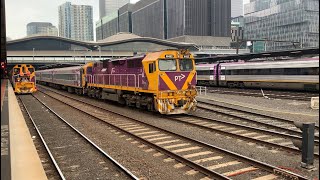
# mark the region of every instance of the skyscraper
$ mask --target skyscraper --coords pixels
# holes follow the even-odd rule
[[[304,48],[309,47],[319,47],[319,0],[288,0],[284,1],[264,0],[251,0],[249,4],[245,5],[245,38],[261,40],[266,39],[271,40],[266,42],[267,50],[273,50],[290,49],[294,48],[292,42],[300,42],[300,47]],[[273,41],[290,41],[288,42],[271,42]]]
[[[59,6],[59,36],[69,38],[71,38],[71,11],[72,7],[71,2],[66,2],[66,3]]]
[[[76,40],[83,41],[92,41],[94,40],[93,31],[93,10],[92,6],[82,5],[73,5],[69,2],[66,2],[66,3],[60,6],[59,7],[59,28],[60,36]]]
[[[231,17],[236,17],[243,16],[243,0],[231,0]]]
[[[121,7],[128,3],[130,3],[130,0],[99,0],[100,19],[101,19],[106,16],[110,15],[112,12],[116,11]]]
[[[227,23],[231,18],[231,0],[174,0],[176,1],[166,0],[166,9],[167,15],[165,15],[164,20],[167,27],[165,27],[165,33],[168,39],[186,35],[191,36],[203,36],[226,37],[230,37],[231,31],[231,24]],[[152,24],[152,20],[148,22]],[[144,26],[147,28],[149,26]]]
[[[32,22],[28,24],[27,25],[27,36],[40,35],[57,36],[58,36],[58,29],[50,23],[46,22]]]
[[[101,40],[120,32],[131,32],[137,35],[145,37],[150,37],[162,39],[169,39],[178,37],[191,36],[231,37],[231,24],[225,22],[230,22],[231,16],[231,0],[150,0],[141,0],[135,4],[128,4],[120,8],[120,9],[101,19],[97,23],[96,29],[97,35],[97,40]]]

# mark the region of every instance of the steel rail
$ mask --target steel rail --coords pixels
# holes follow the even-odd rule
[[[266,171],[283,177],[297,179],[301,180],[305,180],[309,179],[298,174],[282,169],[268,164],[248,157],[239,154],[204,142],[184,136],[168,130],[145,123],[138,119],[130,117],[114,111],[100,107],[96,105],[65,95],[55,91],[49,90],[51,91],[62,96],[81,103],[84,104],[112,113],[131,120],[139,123],[143,125],[158,129],[169,134],[172,134],[176,136],[201,145],[228,155],[236,159],[240,159],[242,161],[255,166],[261,169]],[[74,107],[65,102],[46,93],[42,92],[43,93],[71,107],[79,110],[86,114],[102,121],[123,132],[127,132],[126,131],[118,127],[92,115],[90,113],[83,111],[76,107]],[[221,176],[219,173],[215,172],[213,173]],[[149,144],[151,142],[145,141]],[[208,171],[212,172],[211,170]]]
[[[232,107],[228,107],[221,105],[216,104],[207,102],[200,99],[201,100],[197,100],[201,103],[203,103],[209,105],[214,105],[222,108],[226,108],[241,112],[246,113],[248,113],[259,116],[266,118],[270,118],[283,122],[292,123],[294,126],[294,123],[295,121],[287,119],[282,118],[269,115],[262,114],[256,113],[258,112],[253,112],[240,109],[239,109]],[[319,131],[319,125],[316,125],[316,127]],[[207,100],[213,102],[215,101],[213,100]]]
[[[88,142],[101,153],[109,160],[119,168],[127,175],[132,179],[136,180],[140,180],[135,175],[128,170],[104,151],[97,145],[91,140],[78,130],[69,123],[62,117],[48,106],[38,98],[36,96],[32,95],[35,99],[36,99],[43,105],[48,109],[56,116],[65,123],[73,130],[76,132]]]
[[[33,125],[35,128],[37,132],[37,133],[41,140],[43,144],[44,145],[47,152],[57,171],[59,175],[62,180],[66,180],[66,179],[63,174],[60,168],[52,154],[50,150],[41,133],[32,117],[30,113],[22,99],[19,96],[19,99],[28,115],[28,116],[33,124]]]
[[[212,109],[205,107],[199,107],[198,105],[198,108],[201,108],[206,110],[215,112],[221,114],[231,117],[241,119],[262,125],[263,125],[270,128],[277,129],[282,131],[286,131],[299,136],[300,134],[301,136],[302,132],[281,127],[266,123],[260,122],[256,120],[253,120],[249,118],[241,117],[236,115],[228,114],[228,113]],[[266,115],[262,114],[254,113],[256,112],[251,112],[234,108],[215,104],[206,102],[200,100],[200,102],[198,99],[198,102],[211,106],[217,106],[218,108],[222,108],[240,112],[242,113],[251,114],[257,116],[263,117],[264,118],[275,119],[275,120],[283,122],[292,124],[294,127],[294,121],[289,120],[271,116]],[[319,144],[319,136],[315,136],[317,139],[316,143],[317,141]],[[318,129],[318,126],[316,126],[316,129]]]
[[[208,127],[190,122],[184,121],[173,117],[169,117],[169,119],[170,119],[194,126],[208,130],[217,132],[230,136],[242,139],[249,141],[253,141],[260,144],[266,145],[270,147],[280,148],[284,150],[296,153],[301,154],[301,150],[289,147],[274,143],[248,137],[244,136],[242,136],[218,129],[216,129],[213,127]],[[286,134],[268,130],[257,128],[247,126],[243,125],[239,125],[234,123],[226,122],[214,119],[211,119],[194,115],[189,115],[189,116],[204,120],[205,121],[211,121],[236,127],[239,127],[257,132],[257,131],[261,131],[267,134],[276,135],[278,135],[282,137],[295,139],[302,140],[302,138],[300,137]],[[319,154],[318,153],[314,153],[315,158],[319,158]]]
[[[200,172],[209,176],[216,179],[227,180],[231,180],[230,178],[224,175],[212,170],[210,170],[199,164],[197,164],[181,156],[161,147],[150,142],[138,136],[123,129],[122,129],[115,125],[111,123],[107,122],[102,119],[91,114],[76,107],[74,107],[67,103],[62,101],[61,100],[39,90],[41,92],[52,98],[57,100],[68,106],[78,110],[79,111],[99,121],[101,121],[105,123],[115,129],[124,133],[128,134],[133,137],[153,148],[175,159],[180,162],[182,162],[186,164],[190,167],[199,171]],[[99,109],[110,112],[125,118],[128,119],[132,120],[137,121],[137,120],[131,118],[120,114],[121,113],[112,112],[98,106],[92,105],[91,104],[74,99],[71,97],[63,95],[64,96],[76,101],[87,104]],[[153,125],[144,124],[147,126],[151,126]],[[157,129],[160,129],[156,127],[152,127]],[[142,124],[141,122],[138,123]],[[63,94],[58,94],[61,95]]]
[[[317,94],[307,93],[309,94],[304,94],[297,92],[287,92],[283,93],[281,91],[264,91],[264,95],[273,98],[282,99],[299,100],[304,101],[308,101],[313,97],[319,96]],[[233,88],[217,89],[211,88],[210,87],[209,92],[221,94],[226,94],[235,93],[242,96],[263,97],[262,96],[261,91],[257,89],[245,89],[247,91],[238,91],[243,89],[231,89]],[[278,93],[282,93],[282,94],[276,94]]]

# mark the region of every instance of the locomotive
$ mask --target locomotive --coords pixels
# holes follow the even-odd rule
[[[19,65],[15,65],[11,71],[9,72],[10,80],[13,86],[14,92],[17,94],[28,94],[33,93],[37,91],[36,86],[36,80],[35,69],[32,65],[22,64],[17,64]]]
[[[197,102],[195,98],[197,97],[196,84],[196,71],[194,58],[188,50],[166,50],[164,51],[149,53],[145,55],[127,58],[101,61],[88,63],[83,66],[70,67],[66,68],[52,69],[37,71],[36,75],[39,82],[43,84],[68,90],[69,92],[81,95],[87,95],[94,98],[115,101],[122,104],[139,108],[145,108],[151,111],[157,111],[163,114],[185,114],[195,110]]]

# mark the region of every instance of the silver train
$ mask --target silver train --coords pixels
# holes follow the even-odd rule
[[[198,85],[215,86],[225,87],[252,88],[277,89],[288,90],[318,91],[319,91],[319,57],[315,57],[313,58],[307,58],[291,60],[281,61],[248,62],[219,63],[213,64],[201,64],[197,65],[197,81]]]

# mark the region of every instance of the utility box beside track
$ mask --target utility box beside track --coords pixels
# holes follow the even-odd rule
[[[311,108],[314,109],[319,109],[319,97],[315,97],[311,98]]]

